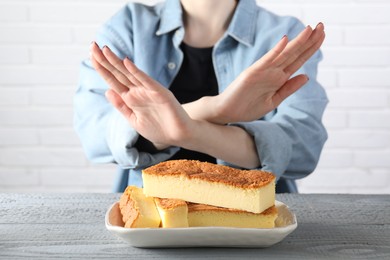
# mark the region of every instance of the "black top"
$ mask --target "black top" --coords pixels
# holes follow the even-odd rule
[[[188,103],[199,99],[204,96],[214,96],[218,94],[218,85],[212,61],[212,53],[213,47],[207,48],[195,48],[182,43],[180,47],[184,56],[182,65],[170,88],[170,89],[180,103]],[[212,163],[216,163],[216,159],[209,155],[181,148],[171,159],[189,159],[212,162]]]

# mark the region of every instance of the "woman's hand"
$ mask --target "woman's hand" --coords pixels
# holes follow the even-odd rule
[[[198,111],[197,117],[212,122],[220,124],[243,121],[250,121],[258,119],[274,109],[285,99],[305,84],[308,80],[306,75],[300,75],[290,78],[321,46],[325,38],[324,25],[320,22],[313,31],[309,26],[304,30],[293,40],[289,43],[286,36],[269,52],[242,73],[228,87],[224,92],[214,97],[208,97],[202,102],[214,107],[213,114],[209,113],[202,113]]]
[[[180,146],[180,143],[187,139],[193,122],[171,92],[149,77],[140,70],[127,58],[122,61],[106,46],[101,50],[94,42],[91,46],[91,60],[94,67],[97,71],[106,81],[111,88],[106,92],[106,96],[115,108],[119,110],[137,132],[147,139],[154,143],[157,148],[161,149],[171,145]]]

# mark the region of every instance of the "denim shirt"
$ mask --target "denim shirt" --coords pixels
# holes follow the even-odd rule
[[[287,180],[294,192],[296,188],[294,180],[308,175],[315,169],[323,146],[327,138],[327,134],[322,122],[322,116],[328,100],[325,91],[316,80],[318,63],[322,57],[319,50],[296,74],[307,74],[310,79],[306,85],[285,100],[279,107],[262,118],[251,122],[238,122],[233,124],[246,130],[254,139],[261,164],[261,169],[273,172],[278,177]],[[109,87],[93,68],[89,59],[81,63],[80,81],[74,100],[75,113],[74,118],[74,125],[89,160],[98,163],[118,163],[118,175],[113,188],[113,192],[121,192],[128,184],[142,186],[141,169],[168,159],[181,148],[173,147],[153,153],[135,145],[139,135],[126,120],[107,100],[104,94]],[[168,0],[153,6],[148,6],[137,3],[129,3],[120,10],[99,29],[96,40],[100,47],[106,45],[121,58],[129,57],[141,69],[168,89],[177,74],[183,60],[183,55],[179,47],[185,34],[182,17],[182,8],[179,0]],[[226,32],[213,48],[212,58],[220,93],[244,70],[269,51],[285,35],[292,39],[305,28],[297,18],[276,15],[258,6],[254,0],[240,0]],[[229,164],[218,159],[219,164]]]

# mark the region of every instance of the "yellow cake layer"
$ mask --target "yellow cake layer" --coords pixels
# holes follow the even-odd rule
[[[277,217],[277,210],[275,206],[270,207],[261,213],[252,213],[244,211],[224,208],[211,206],[202,204],[197,204],[189,203],[188,208],[188,222],[190,227],[211,226],[231,227],[244,228],[271,228],[275,227],[275,221]]]
[[[121,213],[123,218],[122,219],[125,224],[125,227],[134,228],[143,228],[147,227],[156,228],[160,226],[161,219],[157,209],[153,198],[145,196],[142,189],[135,186],[128,186],[125,191],[121,196],[119,205]]]
[[[164,228],[169,228],[188,227],[188,210],[187,203],[182,200],[172,199],[168,199],[154,198],[156,206],[160,215],[161,221],[161,226]]]
[[[144,192],[146,196],[164,198],[173,198],[195,203],[211,205],[215,206],[242,210],[254,213],[260,213],[274,205],[275,199],[275,176],[268,172],[257,170],[241,170],[225,166],[191,160],[172,160],[163,162],[143,170],[142,174],[144,186]]]

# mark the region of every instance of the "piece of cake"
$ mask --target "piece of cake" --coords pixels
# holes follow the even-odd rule
[[[161,220],[161,224],[163,228],[169,228],[188,227],[188,210],[187,203],[182,200],[172,199],[168,199],[154,198],[156,206],[160,215]]]
[[[144,187],[144,192],[146,196],[165,198],[173,198],[195,203],[204,204],[247,211],[255,213],[260,213],[274,205],[275,199],[275,176],[271,173],[258,170],[241,170],[226,166],[192,160],[172,160],[160,163],[145,169],[142,172]]]
[[[125,227],[130,228],[143,228],[147,227],[152,228],[159,228],[161,220],[153,198],[145,196],[142,189],[135,186],[128,186],[122,195],[120,199],[119,206],[122,216],[123,222],[125,223]]]
[[[272,206],[261,213],[253,213],[240,210],[230,209],[224,208],[201,204],[188,203],[188,223],[190,227],[213,226],[229,227],[246,228],[271,228],[275,227],[275,221],[278,215],[276,207]]]
[[[182,200],[172,199],[167,199],[155,198],[155,202],[160,215],[163,228],[192,227],[210,227],[215,226],[226,227],[249,228],[271,228],[275,227],[275,220],[277,217],[277,210],[275,206],[270,207],[261,213],[254,213],[238,210],[212,206],[203,204],[189,203]]]

